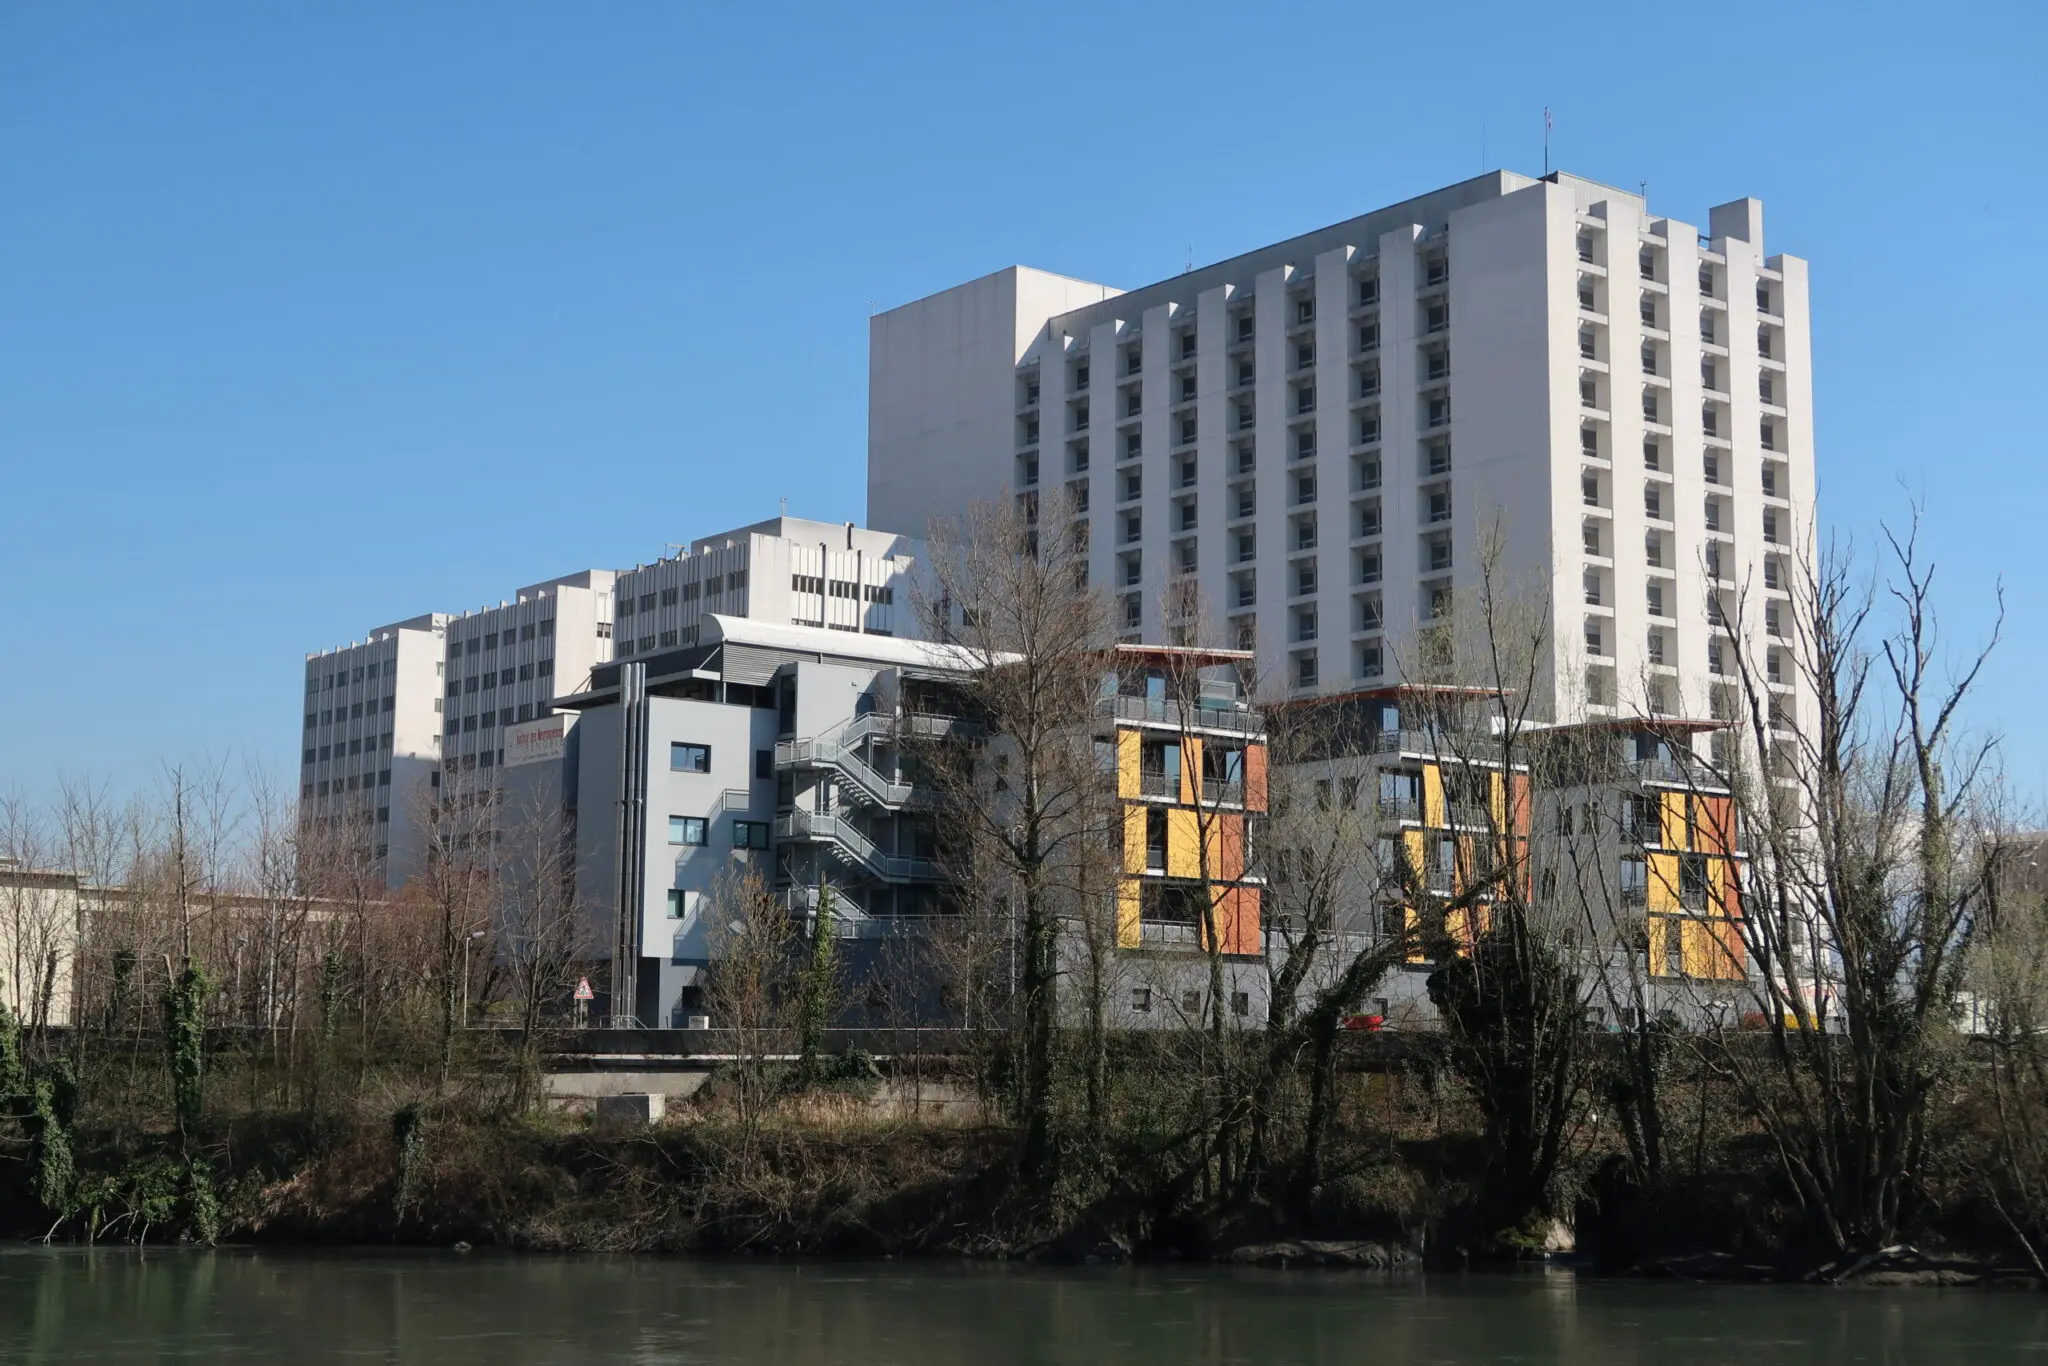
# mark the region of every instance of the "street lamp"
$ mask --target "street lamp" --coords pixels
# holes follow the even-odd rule
[[[484,930],[475,930],[467,934],[464,939],[461,987],[461,1020],[465,1028],[469,1026],[469,974],[470,950],[476,942],[484,937]]]

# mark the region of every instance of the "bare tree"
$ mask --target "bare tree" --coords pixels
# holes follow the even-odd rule
[[[737,1144],[735,1156],[742,1176],[751,1176],[756,1159],[761,1126],[776,1091],[775,1061],[789,1054],[792,1042],[790,987],[799,943],[798,927],[751,865],[734,864],[721,876],[708,895],[704,914],[710,963],[705,999],[713,1026],[732,1040],[732,1059],[725,1071],[725,1091],[733,1108]]]
[[[422,867],[407,890],[429,909],[436,932],[433,953],[433,975],[438,1007],[436,1089],[445,1092],[452,1074],[457,1035],[464,1023],[464,993],[473,937],[489,934],[496,891],[496,830],[499,791],[474,772],[455,772],[452,763],[443,774],[440,786],[424,795],[427,847]]]
[[[1820,1248],[1834,1255],[1871,1254],[1891,1244],[1914,1217],[1925,1162],[1928,1100],[1959,1063],[1956,1003],[1980,917],[1988,907],[2001,841],[1985,815],[1993,744],[1960,737],[1961,711],[1998,636],[1951,671],[1942,668],[1933,599],[1934,570],[1919,554],[1915,524],[1903,538],[1887,535],[1885,588],[1896,618],[1884,629],[1873,620],[1878,598],[1847,554],[1833,551],[1802,564],[1778,608],[1783,636],[1752,647],[1730,641],[1745,723],[1743,746],[1729,751],[1729,782],[1754,847],[1740,924],[1752,968],[1747,984],[1762,1039],[1721,1031],[1717,1056],[1760,1125]],[[1802,703],[1815,709],[1810,719],[1790,711]]]
[[[1424,804],[1425,835],[1406,838],[1404,866],[1424,954],[1435,964],[1427,989],[1442,1021],[1448,1063],[1479,1107],[1488,1159],[1472,1232],[1483,1244],[1555,1210],[1553,1183],[1582,1120],[1581,1099],[1586,1080],[1583,993],[1575,962],[1564,952],[1574,919],[1537,897],[1529,846],[1529,776],[1535,741],[1550,724],[1560,689],[1550,673],[1551,606],[1545,585],[1510,583],[1501,570],[1502,531],[1496,526],[1482,538],[1473,582],[1450,600],[1430,603],[1432,618],[1402,666],[1410,684],[1401,724],[1415,723],[1436,767],[1442,825]]]
[[[2048,1283],[2048,867],[2043,867],[2048,844],[2038,836],[2009,843],[2000,853],[1992,884],[1993,899],[1971,957],[1969,976],[1971,1021],[1986,1054],[1978,1100],[1984,1111],[1987,1151],[1975,1166],[1982,1191],[2039,1279]]]
[[[962,896],[1008,910],[1018,928],[1016,1011],[1022,1037],[1021,1170],[1034,1182],[1048,1176],[1052,1154],[1054,1039],[1058,1022],[1062,899],[1074,886],[1073,865],[1100,844],[1103,778],[1093,751],[1091,726],[1110,639],[1105,601],[1087,585],[1085,540],[1070,534],[1071,509],[1048,509],[1045,524],[1060,530],[1040,536],[1034,508],[981,505],[960,524],[935,526],[931,539],[935,595],[922,605],[932,638],[950,641],[964,672],[963,690],[985,734],[981,746],[924,746],[920,756],[941,797],[942,847]]]
[[[540,1073],[539,1050],[543,1029],[569,1002],[583,966],[601,950],[594,917],[578,895],[574,863],[574,833],[568,819],[556,804],[536,800],[504,813],[498,882],[501,907],[497,940],[516,1015],[519,1042],[513,1106],[522,1110],[533,1101]]]

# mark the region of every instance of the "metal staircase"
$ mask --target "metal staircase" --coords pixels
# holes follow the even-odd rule
[[[849,821],[839,816],[794,810],[777,818],[774,832],[777,839],[819,843],[842,861],[879,880],[892,883],[919,883],[937,880],[941,874],[938,864],[933,859],[885,853]]]
[[[842,780],[838,786],[850,799],[893,812],[933,805],[930,790],[894,778],[876,769],[861,753],[862,745],[877,736],[893,742],[898,734],[889,719],[870,715],[856,718],[833,736],[777,742],[774,758],[779,769],[816,768],[826,769]]]

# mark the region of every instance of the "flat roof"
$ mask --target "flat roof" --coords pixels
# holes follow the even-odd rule
[[[700,625],[698,640],[703,645],[726,643],[852,659],[904,667],[969,672],[985,662],[979,653],[960,645],[735,617],[707,613]]]

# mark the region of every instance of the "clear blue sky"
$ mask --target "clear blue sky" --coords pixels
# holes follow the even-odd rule
[[[2029,793],[2044,787],[2042,506],[2048,134],[2048,7],[2004,5],[1637,7],[1304,5],[992,6],[11,4],[0,16],[0,473],[0,786],[47,792],[61,768],[140,785],[167,759],[296,766],[301,655],[410,613],[476,606],[550,574],[652,558],[670,543],[771,514],[862,516],[868,314],[1016,261],[1129,287],[1496,167],[1540,171],[1542,107],[1555,110],[1554,165],[1623,186],[1647,180],[1654,209],[1689,221],[1741,194],[1765,201],[1768,247],[1812,260],[1819,469],[1825,523],[1863,541],[1921,497],[1956,639],[1982,632],[1994,579],[2006,577],[2010,639],[1983,691],[1978,721],[2005,730],[2012,772]]]

